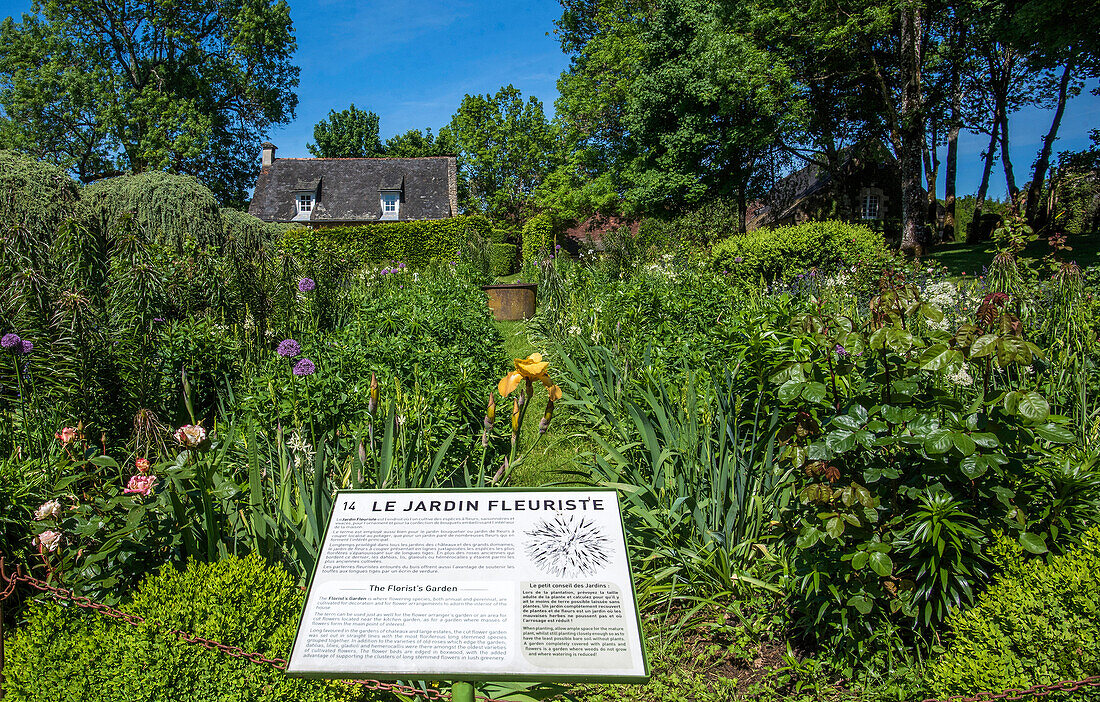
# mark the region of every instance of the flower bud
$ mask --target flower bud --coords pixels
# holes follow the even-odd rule
[[[554,409],[554,400],[548,400],[544,414],[544,415],[539,424],[539,431],[540,435],[545,434],[549,426]]]
[[[375,413],[377,408],[378,398],[378,386],[375,374],[373,372],[369,392],[370,396],[368,404],[368,412],[372,417]]]
[[[513,405],[513,409],[511,418],[512,436],[512,441],[514,444],[518,437],[519,432],[520,412],[520,403],[518,398],[514,398]]]

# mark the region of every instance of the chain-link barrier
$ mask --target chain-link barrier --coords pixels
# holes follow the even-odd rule
[[[0,603],[10,597],[20,582],[60,600],[71,602],[79,608],[88,609],[135,626],[147,623],[145,618],[102,603],[95,602],[70,590],[53,586],[36,578],[22,573],[21,568],[11,575],[5,573],[3,559],[0,558]],[[163,629],[163,633],[173,635],[183,642],[196,645],[256,664],[268,665],[280,670],[286,670],[287,661],[281,658],[273,658],[205,638],[177,629]],[[344,681],[348,684],[359,686],[365,689],[392,693],[409,697],[418,697],[428,700],[450,700],[449,693],[430,687],[419,688],[414,686],[368,679]],[[487,702],[504,702],[480,695],[476,695],[477,699]]]

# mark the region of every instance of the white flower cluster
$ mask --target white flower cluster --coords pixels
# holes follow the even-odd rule
[[[299,430],[295,430],[292,434],[290,439],[286,443],[286,447],[294,453],[294,462],[295,468],[300,468],[304,465],[308,465],[315,455],[312,445],[305,441]]]
[[[955,385],[963,387],[970,387],[973,383],[973,378],[969,373],[967,367],[964,365],[959,367],[956,371],[947,375],[947,379]]]

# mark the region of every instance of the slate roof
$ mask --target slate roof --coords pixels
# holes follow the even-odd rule
[[[296,213],[295,195],[302,192],[315,192],[315,205],[307,221],[328,223],[380,221],[381,216],[381,190],[402,190],[398,220],[442,219],[453,216],[449,183],[454,178],[455,158],[445,156],[416,158],[280,158],[260,171],[248,212],[263,220],[280,222],[303,221]]]

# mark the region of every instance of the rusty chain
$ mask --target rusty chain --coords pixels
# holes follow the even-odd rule
[[[5,585],[0,591],[0,603],[10,597],[20,582],[58,599],[69,601],[80,608],[93,610],[111,618],[136,626],[147,623],[145,618],[90,599],[63,588],[56,587],[31,576],[22,574],[21,569],[9,576],[4,570],[2,557],[0,559],[0,585]],[[192,634],[179,629],[166,629],[162,632],[172,635],[184,642],[220,652],[228,656],[246,660],[255,664],[264,664],[285,671],[287,664],[285,659],[267,657],[263,655]],[[421,697],[427,700],[450,700],[449,695],[435,688],[420,688],[395,682],[391,683],[377,680],[366,679],[346,681],[350,685],[356,685],[368,690],[392,693],[409,697]],[[487,702],[503,702],[481,695],[476,695],[477,699]]]
[[[1100,687],[1100,675],[1073,681],[1063,681],[1046,685],[1040,684],[1021,689],[1009,688],[998,693],[984,692],[972,696],[958,695],[942,699],[934,698],[928,698],[921,702],[990,702],[994,700],[1020,700],[1035,696],[1045,696],[1057,692],[1074,692],[1084,687]]]
[[[146,619],[76,594],[70,590],[59,588],[17,571],[14,575],[9,576],[4,572],[3,559],[0,559],[0,584],[6,584],[0,592],[0,603],[12,595],[18,583],[22,582],[53,597],[70,601],[79,607],[96,611],[107,616],[136,626],[146,623]],[[944,698],[926,698],[921,702],[992,702],[996,700],[1004,700],[1011,702],[1034,696],[1040,697],[1059,692],[1075,692],[1084,687],[1089,688],[1100,687],[1100,674],[1079,680],[1065,681],[1049,684],[1039,684],[1023,689],[1011,688],[998,692],[982,692],[971,696],[960,695]],[[273,658],[208,639],[177,629],[170,629],[163,632],[175,636],[184,642],[197,645],[257,664],[265,664],[285,671],[288,662],[281,658]],[[391,683],[367,679],[346,682],[373,691],[388,692],[409,697],[422,697],[427,700],[448,700],[449,695],[435,688],[420,688],[395,682]],[[482,695],[476,695],[477,699],[487,702],[504,702]]]

